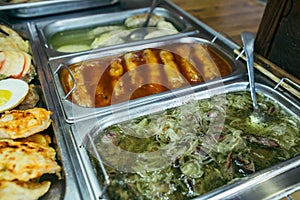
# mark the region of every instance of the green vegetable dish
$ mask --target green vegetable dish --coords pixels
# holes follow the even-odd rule
[[[299,132],[300,121],[298,116],[293,116],[272,100],[259,94],[258,99],[260,106],[268,115],[268,121],[262,124],[253,124],[249,119],[252,109],[252,102],[249,92],[234,92],[223,95],[219,95],[209,99],[191,101],[182,106],[174,108],[158,113],[145,116],[108,127],[94,138],[95,143],[107,171],[110,181],[106,193],[109,199],[191,199],[204,194],[212,190],[241,178],[298,155],[300,151]],[[100,176],[98,181],[103,182]]]

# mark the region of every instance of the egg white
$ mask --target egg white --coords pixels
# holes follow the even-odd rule
[[[28,93],[29,89],[29,84],[24,81],[18,79],[14,79],[10,78],[10,79],[1,80],[0,83],[0,90],[8,90],[12,93],[11,97],[8,102],[7,101],[4,105],[0,106],[0,113],[14,108],[20,104],[25,98]]]

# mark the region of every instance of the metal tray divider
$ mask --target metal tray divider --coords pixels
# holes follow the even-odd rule
[[[236,43],[234,41],[234,39],[233,39],[227,34],[223,31],[221,31],[214,34],[216,35],[212,38],[211,42],[214,43],[216,43],[214,42],[218,39],[222,41],[225,40],[222,38],[227,38],[231,40],[232,43]],[[238,45],[237,43],[236,45]]]
[[[86,192],[81,190],[80,185],[80,181],[78,181],[78,177],[82,177],[82,172],[75,172],[77,162],[74,162],[72,155],[73,149],[70,144],[72,143],[70,138],[66,131],[65,123],[59,119],[61,118],[60,110],[57,106],[56,101],[56,97],[53,93],[53,88],[51,87],[51,83],[48,78],[48,69],[43,67],[42,63],[47,63],[40,56],[44,54],[40,52],[37,47],[37,43],[33,42],[31,45],[32,55],[35,59],[34,60],[41,88],[43,92],[44,103],[46,104],[48,109],[54,111],[51,118],[53,121],[52,125],[55,141],[53,141],[57,149],[57,155],[62,165],[63,175],[62,181],[64,182],[62,187],[58,190],[54,189],[49,190],[49,194],[47,194],[46,199],[81,199],[82,195],[86,195]],[[35,41],[36,38],[32,22],[26,22],[26,29],[29,33],[25,32],[23,33],[27,35],[29,41]],[[58,197],[56,195],[61,193]],[[45,199],[43,196],[41,199]]]
[[[11,3],[1,2],[0,5],[4,7],[0,9],[4,9],[2,10],[10,9],[17,9],[25,7],[36,6],[40,6],[52,4],[60,3],[64,2],[63,3],[69,2],[76,1],[80,2],[82,0],[54,0],[50,1],[44,1],[34,2],[18,3]]]

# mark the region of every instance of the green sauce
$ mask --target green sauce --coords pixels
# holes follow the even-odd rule
[[[180,107],[167,110],[161,113],[150,115],[112,126],[104,130],[95,140],[96,145],[103,160],[111,182],[107,190],[107,195],[111,199],[191,199],[206,193],[239,178],[244,177],[295,156],[300,152],[299,137],[300,121],[298,117],[292,116],[277,104],[262,95],[258,95],[258,101],[262,109],[268,113],[270,120],[263,124],[252,124],[249,119],[252,109],[252,104],[250,94],[246,92],[236,92],[207,99],[194,101]],[[133,161],[128,157],[120,157],[117,152],[122,150],[136,154],[147,153],[140,161]],[[161,155],[154,158],[148,156],[160,150],[170,157],[175,153],[176,147],[180,153],[167,164],[161,161],[165,158]],[[112,144],[115,148],[111,148],[108,144]],[[122,171],[122,166],[127,168]],[[166,150],[166,146],[172,150]],[[94,165],[97,169],[97,161]],[[130,162],[135,164],[130,166]]]
[[[92,29],[90,28],[85,28],[81,29],[67,30],[55,33],[54,35],[49,38],[49,42],[52,48],[58,51],[63,52],[76,52],[84,50],[92,49],[91,44],[94,39],[93,37],[88,37],[88,32]],[[70,46],[74,46],[71,49]],[[75,47],[78,46],[78,48]],[[86,48],[81,48],[84,47]]]

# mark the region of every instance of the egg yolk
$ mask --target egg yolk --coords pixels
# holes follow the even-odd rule
[[[1,106],[8,102],[10,99],[12,95],[11,91],[7,90],[0,90],[0,106]]]

